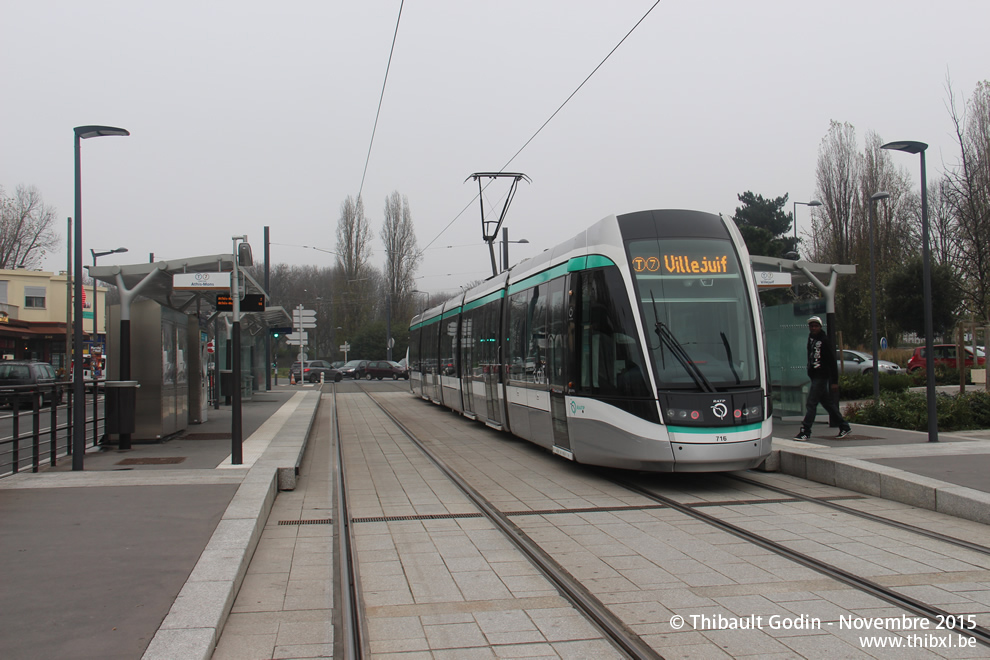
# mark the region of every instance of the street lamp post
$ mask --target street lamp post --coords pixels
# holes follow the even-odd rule
[[[93,340],[91,348],[91,359],[92,371],[95,377],[97,370],[93,348],[98,344],[98,296],[97,281],[95,277],[93,279]],[[93,267],[96,268],[98,257],[106,256],[111,254],[128,252],[128,248],[120,247],[115,249],[106,251],[97,251],[91,248],[91,253],[93,261]],[[101,356],[105,355],[105,351],[101,350]]]
[[[74,276],[73,379],[73,431],[72,446],[73,450],[72,471],[83,471],[85,446],[85,416],[82,341],[83,336],[82,321],[82,256],[81,177],[81,140],[101,136],[130,136],[129,131],[115,126],[74,126]]]
[[[426,307],[420,311],[424,311],[430,307],[430,299],[431,293],[419,290],[411,290],[410,293],[416,293],[421,294],[426,296]]]
[[[938,442],[938,436],[933,341],[933,321],[930,262],[930,236],[927,206],[927,189],[925,151],[929,147],[926,143],[914,141],[898,141],[885,144],[880,148],[906,152],[920,155],[920,163],[923,247],[923,283],[927,392],[928,426],[929,442]]]
[[[528,240],[524,238],[516,241],[509,241],[508,236],[508,228],[503,226],[502,235],[502,271],[508,270],[509,264],[509,256],[508,247],[509,243],[528,244]]]
[[[231,342],[231,379],[230,388],[232,404],[231,447],[231,465],[243,465],[242,430],[241,364],[240,306],[239,277],[239,251],[238,242],[247,243],[247,236],[232,236],[233,246],[233,264],[231,278],[232,319]]]
[[[813,199],[808,202],[799,202],[797,201],[793,202],[793,209],[792,220],[794,227],[794,237],[795,239],[794,250],[797,251],[797,246],[798,236],[797,231],[796,208],[797,205],[805,205],[811,207],[821,206],[823,202]]]
[[[890,197],[889,193],[879,192],[871,195],[869,206],[869,231],[871,286],[872,359],[872,370],[874,401],[878,405],[880,400],[879,391],[878,346],[877,311],[876,296],[875,236],[875,202]]]

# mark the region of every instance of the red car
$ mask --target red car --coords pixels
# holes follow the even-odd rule
[[[951,369],[957,369],[956,344],[935,344],[933,348],[936,366],[941,365]],[[926,368],[927,363],[924,346],[917,348],[908,362],[907,369],[908,373],[913,373],[918,370]],[[973,348],[969,347],[963,347],[966,353],[965,366],[970,368],[974,366]],[[977,356],[976,366],[984,368],[986,361],[985,356],[981,351]]]

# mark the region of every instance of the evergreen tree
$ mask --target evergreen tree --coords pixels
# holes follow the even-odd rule
[[[781,197],[768,199],[748,191],[737,196],[743,206],[736,208],[733,218],[741,233],[751,255],[774,257],[783,257],[786,253],[797,250],[794,235],[789,235],[793,226],[793,216],[783,210],[788,200],[788,193]]]

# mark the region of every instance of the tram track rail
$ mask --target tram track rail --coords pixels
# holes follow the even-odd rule
[[[386,407],[365,388],[358,388],[383,412],[402,434],[420,450],[442,474],[449,479],[514,546],[527,557],[568,601],[580,612],[621,652],[627,656],[639,660],[664,660],[662,656],[634,632],[583,585],[479,492],[474,488],[427,446]]]
[[[916,615],[940,624],[955,621],[955,625],[946,628],[973,638],[983,645],[990,646],[990,629],[980,626],[967,627],[964,621],[958,615],[906,595],[901,594],[874,581],[787,547],[783,544],[699,510],[695,507],[654,492],[637,484],[599,472],[600,477],[651,500],[665,505],[683,514],[789,559],[821,574],[892,604]]]
[[[703,511],[708,508],[810,502],[881,524],[982,555],[990,555],[989,547],[836,503],[845,500],[865,499],[862,495],[811,496],[742,476],[722,474],[718,478],[732,479],[775,494],[769,498],[756,491],[752,497],[697,501],[680,501],[651,490],[650,486],[635,483],[635,478],[616,477],[617,470],[589,467],[587,473],[646,499],[642,505],[632,505],[535,510],[501,511],[445,464],[443,453],[424,444],[400,419],[401,415],[364,388],[360,388],[411,442],[474,503],[497,528],[512,530],[506,535],[543,573],[575,608],[585,612],[584,602],[590,603],[595,614],[584,614],[607,638],[612,639],[611,627],[625,632],[628,624],[608,609],[592,591],[595,587],[581,585],[553,557],[511,521],[515,516],[565,514],[607,511],[628,511],[666,508],[727,533],[857,591],[902,610],[907,614],[936,623],[933,628],[971,638],[983,647],[990,647],[990,628],[975,623],[974,615],[984,619],[985,612],[978,601],[971,602],[973,607],[957,606],[951,611],[899,591],[896,579],[889,588],[884,577],[872,578],[815,557],[815,551],[803,552],[789,548],[786,544],[740,526],[739,521],[729,522]],[[640,639],[641,651],[613,641],[617,649],[631,657],[659,657],[657,651]],[[574,581],[575,592],[569,594],[553,575],[559,571],[563,583]],[[979,563],[971,558],[961,560],[979,567]]]
[[[336,397],[336,387],[332,387],[331,437],[336,447],[335,456],[336,467],[333,473],[335,486],[334,499],[335,584],[338,597],[334,610],[340,634],[334,637],[339,643],[342,659],[357,660],[370,656],[366,622],[361,601],[359,581],[351,523],[347,502],[347,485]]]
[[[724,474],[724,478],[759,487],[785,496],[792,499],[821,505],[827,508],[877,523],[893,527],[985,555],[990,556],[990,547],[972,542],[878,515],[836,503],[835,498],[818,498],[802,494],[795,491],[734,474]]]

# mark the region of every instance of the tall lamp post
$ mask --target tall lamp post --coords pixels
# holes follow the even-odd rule
[[[92,348],[98,344],[98,298],[97,281],[95,277],[93,279],[93,337]],[[128,252],[127,247],[120,247],[115,249],[106,251],[98,251],[91,249],[94,269],[97,265],[97,258],[111,254]],[[96,363],[93,360],[94,356],[94,352],[91,347],[91,355],[92,371],[95,375],[97,371]],[[101,352],[102,356],[106,352]]]
[[[73,339],[73,432],[72,446],[73,450],[72,471],[82,471],[84,466],[85,438],[85,416],[82,341],[83,336],[82,319],[82,256],[81,169],[80,144],[82,139],[104,136],[130,136],[129,131],[117,127],[91,125],[74,127],[74,269],[74,316]]]
[[[503,226],[502,235],[502,271],[508,270],[509,264],[509,249],[508,247],[509,243],[528,244],[528,240],[524,238],[517,241],[509,241],[508,236],[508,228]]]
[[[419,290],[411,290],[410,293],[414,293],[421,294],[426,296],[426,307],[420,311],[424,311],[430,307],[431,293]]]
[[[877,317],[876,290],[875,243],[875,202],[891,197],[888,192],[879,192],[871,195],[869,207],[869,231],[871,286],[871,312],[872,334],[872,371],[874,400],[875,404],[879,404],[880,396],[878,362],[878,340]]]
[[[925,152],[928,146],[926,143],[914,141],[897,141],[884,144],[880,148],[920,155],[920,163],[923,247],[923,283],[925,336],[927,391],[928,428],[929,442],[938,442],[938,436],[933,341],[933,322],[930,256],[930,236],[927,206],[927,189]]]
[[[793,202],[793,209],[792,220],[794,227],[794,235],[795,241],[794,250],[797,251],[797,244],[798,236],[797,231],[796,208],[797,205],[805,205],[811,207],[821,206],[823,202],[813,199],[808,202],[799,202],[797,201]]]
[[[241,249],[237,243],[246,244],[248,239],[246,235],[232,237],[233,245],[233,265],[231,277],[232,320],[231,341],[231,377],[230,388],[232,404],[231,411],[231,465],[243,465],[242,430],[241,360],[240,310],[239,273],[238,267],[241,260]],[[245,266],[253,265],[246,261]]]

